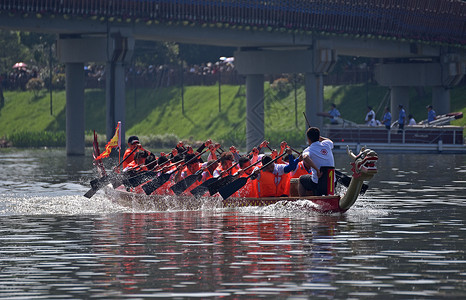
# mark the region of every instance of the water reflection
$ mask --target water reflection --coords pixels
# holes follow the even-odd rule
[[[84,185],[94,176],[87,166],[92,162],[86,158],[69,159],[54,150],[30,150],[15,152],[0,152],[0,270],[0,298],[71,298],[76,299],[99,298],[109,299],[122,298],[304,298],[370,299],[466,298],[465,277],[465,186],[466,156],[445,155],[380,155],[379,173],[370,186],[368,194],[360,199],[345,215],[323,215],[306,211],[304,203],[278,204],[262,208],[221,209],[213,206],[190,210],[160,212],[121,207],[100,193],[90,200],[81,196],[88,188]],[[337,165],[349,167],[347,157],[337,154]]]

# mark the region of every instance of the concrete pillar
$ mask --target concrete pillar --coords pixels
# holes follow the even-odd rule
[[[404,108],[406,112],[406,121],[409,121],[407,120],[407,116],[409,113],[409,87],[393,86],[395,87],[391,87],[391,103],[390,108],[392,116],[392,121],[394,121],[398,120],[399,108],[398,109],[399,104],[403,105]]]
[[[440,115],[449,113],[451,108],[450,103],[450,93],[449,89],[447,89],[441,86],[436,86],[432,87],[432,104],[437,115]]]
[[[305,73],[305,81],[306,103],[305,112],[311,126],[315,127],[322,128],[323,122],[322,117],[318,117],[316,114],[323,111],[323,98],[324,100],[323,91],[323,78],[321,74],[311,73]],[[306,126],[307,129],[307,123]]]
[[[118,121],[122,122],[121,136],[122,138],[122,145],[126,145],[125,140],[125,115],[126,117],[125,108],[125,71],[123,62],[108,62],[106,66],[106,130],[107,140],[113,137]]]
[[[84,150],[85,146],[84,141],[85,122],[84,107],[84,63],[66,63],[65,67],[66,69],[66,149],[67,155],[84,155]]]
[[[246,138],[247,150],[250,151],[253,147],[257,147],[264,139],[264,74],[250,74],[246,76],[246,97],[247,101],[246,108]]]

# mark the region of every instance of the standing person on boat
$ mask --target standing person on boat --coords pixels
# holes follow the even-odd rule
[[[257,189],[258,197],[274,197],[289,196],[291,172],[296,168],[298,161],[293,158],[291,149],[287,148],[288,159],[290,163],[286,164],[271,163],[261,171],[258,169],[254,171],[258,176],[257,181]],[[272,161],[272,157],[268,155],[264,155],[261,160],[263,166]]]
[[[372,116],[373,121],[374,120],[376,119],[376,115],[372,107],[371,106],[367,106],[367,111],[368,111],[365,117],[365,119],[366,125],[369,121],[369,116],[373,115]]]
[[[331,110],[330,108],[329,114],[331,117],[330,123],[333,124],[338,124],[341,117],[341,115],[339,111],[334,103],[331,104]]]
[[[303,175],[299,178],[298,191],[299,195],[302,196],[315,195],[318,189],[319,178],[322,176],[321,169],[323,167],[335,168],[335,167],[332,149],[333,149],[333,141],[327,138],[320,136],[320,130],[315,127],[310,127],[306,133],[309,146],[302,152],[303,160],[307,165],[312,167],[312,174]]]
[[[406,121],[406,113],[403,107],[404,106],[400,104],[398,107],[399,107],[399,115],[398,124],[399,128],[398,133],[401,133],[404,129],[404,125]]]
[[[433,109],[433,106],[431,105],[429,105],[426,107],[428,111],[428,115],[427,122],[428,124],[436,119],[436,113]]]
[[[391,127],[392,115],[391,115],[389,107],[387,106],[385,109],[383,118],[382,122],[386,129],[389,130],[390,130]]]

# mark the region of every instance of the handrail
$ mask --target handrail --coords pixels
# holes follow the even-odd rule
[[[335,0],[331,2],[324,0],[305,1],[299,0],[271,0],[267,1],[251,0],[182,0],[175,1],[161,0],[44,0],[28,1],[20,0],[0,0],[0,10],[11,13],[45,15],[60,15],[103,20],[139,22],[164,22],[208,24],[224,27],[240,26],[244,30],[255,28],[264,28],[268,30],[297,30],[328,33],[348,33],[358,35],[366,35],[449,43],[466,45],[466,28],[464,24],[466,13],[466,5],[465,1],[445,0],[434,1],[416,0],[406,0],[399,2],[391,0],[351,0]]]

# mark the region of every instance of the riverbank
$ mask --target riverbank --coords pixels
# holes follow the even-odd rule
[[[226,145],[236,145],[241,146],[245,144],[246,99],[244,86],[218,85],[214,86],[188,86],[183,89],[183,96],[179,87],[172,87],[153,89],[127,89],[126,100],[126,135],[136,134],[140,136],[144,144],[170,143],[179,139],[194,141],[204,140],[210,138]],[[34,137],[40,132],[49,132],[56,136],[62,135],[65,131],[65,91],[53,92],[52,97],[44,91],[36,98],[32,92],[19,92],[5,91],[5,105],[0,111],[0,138],[6,141],[5,145],[17,146],[11,137],[20,133],[23,137],[23,146],[38,146],[31,141],[28,145],[27,136]],[[265,83],[265,138],[275,146],[284,140],[293,145],[302,145],[305,126],[302,113],[305,109],[305,88],[301,86],[295,90],[290,84],[281,85]],[[324,111],[328,110],[330,103],[335,103],[345,119],[362,124],[368,104],[377,111],[377,119],[382,119],[383,107],[387,105],[389,100],[387,88],[371,84],[365,85],[326,86],[324,90]],[[105,140],[105,91],[101,89],[87,89],[85,93],[85,118],[86,144],[92,143],[92,130],[97,131],[103,144]],[[427,114],[425,106],[431,103],[431,93],[429,89],[412,89],[408,112],[418,121],[425,119]],[[451,90],[451,110],[466,113],[466,86],[461,86]],[[453,125],[466,126],[466,119],[454,120]],[[43,143],[50,143],[45,138]]]

